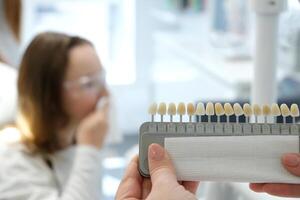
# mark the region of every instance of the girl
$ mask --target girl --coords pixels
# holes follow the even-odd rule
[[[40,200],[47,199],[76,200],[87,199],[92,200],[100,198],[100,163],[101,157],[100,150],[104,141],[107,129],[108,102],[103,105],[101,109],[96,110],[97,102],[105,97],[109,97],[105,84],[105,74],[99,59],[93,46],[89,41],[78,37],[73,37],[58,33],[48,32],[39,34],[30,44],[25,52],[21,63],[18,80],[18,96],[19,116],[17,122],[21,137],[20,142],[2,147],[0,151],[0,199]]]

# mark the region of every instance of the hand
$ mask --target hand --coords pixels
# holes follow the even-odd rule
[[[292,184],[262,183],[253,183],[249,185],[251,189],[256,192],[264,192],[273,195],[283,197],[300,197],[300,184]],[[297,175],[295,176],[300,176],[300,154],[294,153],[290,153],[292,154],[285,154],[282,158],[282,163],[287,170],[292,174]]]
[[[105,104],[82,120],[77,130],[77,135],[76,137],[78,144],[87,145],[91,145],[99,149],[102,147],[108,128],[108,119],[109,107],[109,103],[107,100]]]
[[[149,146],[148,155],[149,161],[148,159],[151,179],[142,177],[139,173],[138,168],[138,157],[134,158],[129,165],[122,181],[121,182],[116,195],[116,200],[134,200],[141,199],[154,200],[158,200],[162,199],[166,200],[170,199],[175,200],[192,200],[197,199],[195,195],[198,186],[198,182],[182,182],[180,185],[178,182],[175,174],[175,170],[173,166],[170,158],[168,154],[162,147],[157,144],[153,144]]]

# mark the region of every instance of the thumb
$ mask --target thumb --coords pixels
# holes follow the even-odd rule
[[[148,152],[148,156],[149,168],[151,179],[152,185],[155,186],[158,184],[167,184],[165,183],[172,184],[178,184],[177,179],[175,174],[175,170],[173,166],[172,162],[167,151],[159,145],[157,144],[151,144],[149,147]]]
[[[282,158],[282,162],[285,168],[291,173],[297,176],[300,176],[300,154],[295,153],[292,153],[288,154],[284,154]]]

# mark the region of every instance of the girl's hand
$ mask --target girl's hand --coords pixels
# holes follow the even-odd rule
[[[99,149],[101,148],[105,139],[108,128],[108,125],[109,101],[106,101],[101,107],[83,119],[79,126],[77,130],[77,134],[76,138],[79,145],[91,145]]]

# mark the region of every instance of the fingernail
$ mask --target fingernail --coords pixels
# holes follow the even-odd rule
[[[291,154],[286,154],[285,156],[284,154],[283,160],[284,164],[288,166],[289,167],[297,167],[300,163],[300,159],[297,155]]]
[[[151,160],[159,161],[163,160],[164,156],[164,150],[160,145],[156,144],[151,144],[149,147],[149,156]]]

